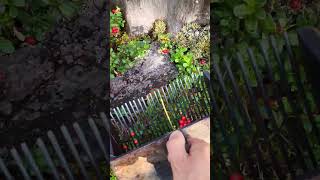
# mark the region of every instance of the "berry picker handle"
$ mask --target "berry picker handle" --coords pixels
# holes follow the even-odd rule
[[[320,30],[312,27],[304,27],[299,29],[298,28],[298,33],[300,48],[302,52],[302,62],[305,67],[305,71],[307,76],[308,81],[310,82],[313,90],[313,93],[316,99],[317,106],[320,107],[320,81],[319,77],[320,61]]]

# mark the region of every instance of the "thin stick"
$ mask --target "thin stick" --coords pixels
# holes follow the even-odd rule
[[[165,112],[167,118],[169,122],[172,129],[174,130],[173,126],[167,111],[165,107],[164,103],[162,99],[162,97],[160,97],[160,100],[163,108]]]

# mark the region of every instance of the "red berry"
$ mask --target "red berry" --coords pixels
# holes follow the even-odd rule
[[[183,124],[184,122],[185,121],[181,120],[180,119],[179,124]]]
[[[132,132],[129,134],[133,137],[136,135],[134,134],[136,133]]]
[[[302,7],[302,5],[301,0],[291,0],[290,2],[290,6],[292,10],[297,11],[301,9]]]
[[[183,124],[180,124],[179,126],[180,128],[184,127]]]
[[[200,63],[201,65],[205,65],[206,64],[206,60],[204,59],[200,59]]]
[[[119,28],[117,27],[112,27],[112,34],[114,35],[118,33],[119,32]]]
[[[182,116],[181,120],[186,121],[186,117],[184,116]]]
[[[167,49],[165,49],[163,50],[162,51],[163,54],[168,54],[169,52],[169,50]]]
[[[134,141],[134,144],[138,144],[138,140],[136,138]]]
[[[187,120],[187,124],[190,124],[192,122],[189,120]]]
[[[123,149],[127,150],[129,148],[125,145],[123,145]]]
[[[114,14],[118,13],[119,11],[119,9],[113,9],[112,12]]]
[[[31,36],[27,36],[24,41],[25,42],[30,45],[34,45],[37,44],[37,40],[33,37]]]
[[[234,173],[231,175],[229,180],[244,180],[244,177],[239,173]]]

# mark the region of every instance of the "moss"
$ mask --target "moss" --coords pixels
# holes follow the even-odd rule
[[[210,37],[209,26],[204,27],[204,28],[199,25],[195,23],[189,23],[191,24],[186,24],[177,35],[175,39],[176,44],[179,46],[183,47],[190,48],[190,53],[191,51],[194,55],[195,59],[203,58],[207,58],[208,59],[210,55]]]

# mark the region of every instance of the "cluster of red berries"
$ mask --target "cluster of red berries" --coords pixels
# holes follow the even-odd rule
[[[244,180],[244,177],[239,173],[234,173],[230,176],[229,180]]]
[[[119,28],[117,27],[112,27],[112,28],[111,32],[113,36],[117,35],[119,32]]]
[[[24,42],[30,45],[34,45],[37,44],[37,40],[33,37],[31,36],[27,36],[24,40]]]
[[[206,60],[204,59],[200,59],[199,63],[202,65],[205,65],[206,64]]]
[[[135,132],[132,131],[130,134],[131,137],[135,137]],[[134,144],[138,145],[137,144],[139,143],[137,139],[134,139],[133,143],[134,141]],[[127,145],[123,145],[123,149],[126,150],[128,149],[128,146]]]
[[[113,14],[116,14],[120,12],[120,9],[118,8],[114,9],[112,11]]]
[[[302,8],[302,4],[301,0],[291,0],[290,2],[290,6],[292,10],[297,11],[301,9]]]
[[[191,120],[186,118],[185,115],[184,117],[183,115],[179,121],[179,127],[182,128],[187,125],[191,123]]]
[[[164,54],[168,54],[170,52],[169,49],[163,49],[162,52]]]

